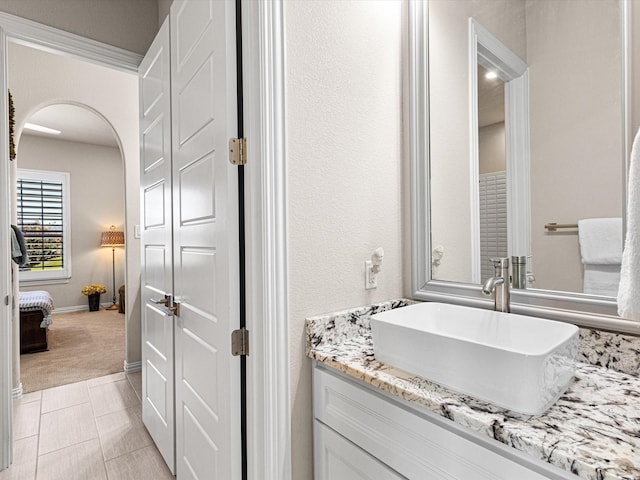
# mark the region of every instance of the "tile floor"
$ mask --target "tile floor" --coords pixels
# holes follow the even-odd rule
[[[107,376],[27,394],[14,402],[14,462],[10,468],[0,472],[0,480],[173,480],[172,476],[152,441],[141,420],[141,372],[131,374],[119,373]]]

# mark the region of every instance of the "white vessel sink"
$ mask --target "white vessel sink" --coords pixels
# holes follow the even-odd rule
[[[438,383],[448,388],[523,414],[536,415],[546,411],[564,392],[574,376],[578,337],[578,329],[575,325],[531,317],[441,303],[422,303],[374,314],[371,318],[374,352],[377,360]]]

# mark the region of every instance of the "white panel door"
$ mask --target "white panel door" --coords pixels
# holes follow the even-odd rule
[[[174,270],[175,296],[180,305],[176,326],[175,352],[176,394],[176,466],[178,479],[231,480],[238,478],[240,466],[239,417],[239,360],[231,356],[230,332],[238,326],[238,260],[237,169],[228,162],[228,139],[236,133],[235,50],[235,11],[233,2],[216,0],[174,0],[171,9],[172,114],[174,238]]]
[[[139,68],[139,79],[141,154],[141,198],[142,214],[141,245],[142,267],[141,271],[142,317],[142,367],[143,421],[171,471],[175,471],[174,368],[174,317],[160,301],[167,295],[173,295],[172,234],[172,191],[170,77],[170,57],[169,22],[165,21]]]

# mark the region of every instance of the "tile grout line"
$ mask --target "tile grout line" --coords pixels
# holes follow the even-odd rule
[[[126,377],[130,385],[141,404],[142,404],[142,397],[141,399],[142,394],[138,392],[133,383],[131,379],[130,375],[125,373],[125,377]],[[138,372],[133,372],[136,373]]]
[[[94,421],[96,424],[96,429],[98,433],[98,438],[102,454],[103,464],[107,480],[109,480],[109,470],[107,466],[107,463],[118,458],[120,458],[126,455],[143,449],[149,447],[149,444],[134,450],[131,452],[127,452],[107,460],[102,442],[102,438],[97,423],[97,419],[101,417],[122,411],[126,411],[134,408],[134,405],[120,410],[103,414],[97,417],[94,410]],[[140,398],[129,377],[125,371],[125,377],[123,380],[125,380],[140,402]],[[104,384],[96,385],[93,387],[97,387],[108,384],[113,384],[118,383],[120,380],[112,382],[108,382]],[[92,410],[93,408],[93,401],[92,404]],[[90,399],[92,398],[90,394]]]
[[[91,389],[89,386],[87,380],[87,392],[89,397],[95,429],[96,429],[97,438],[99,443],[102,461],[102,464],[105,476],[105,479],[109,479],[108,469],[107,468],[104,449],[97,422],[97,420],[91,394]]]
[[[56,410],[49,411],[44,413],[41,413],[40,418],[39,432],[38,437],[37,453],[36,473],[39,463],[40,457],[45,456],[51,454],[57,453],[67,448],[73,447],[97,439],[100,443],[97,427],[95,420],[95,414],[89,396],[89,401],[56,409]],[[41,454],[39,452],[40,436],[40,428],[42,424],[42,416],[53,414],[62,410],[78,407],[87,404],[89,404],[96,429],[96,438],[89,439],[76,443],[55,449],[45,453]],[[88,395],[88,385],[85,383],[88,381],[83,381],[87,390]],[[42,412],[42,402],[40,410]],[[37,472],[36,477],[37,479]]]
[[[38,420],[38,430],[35,455],[36,455],[34,473],[34,480],[36,480],[38,476],[39,458],[40,457],[39,453],[40,437],[42,422],[42,415],[43,394],[41,390],[40,397],[39,417]]]
[[[152,443],[148,445],[145,445],[128,452],[122,453],[122,454],[108,460],[109,461],[105,460],[105,469],[107,463],[113,461],[142,450],[149,448],[157,448],[154,443],[152,438]],[[133,384],[132,380],[130,375],[125,373],[125,376],[131,388],[138,399],[140,405],[138,406],[142,407],[141,393],[138,393],[138,391]],[[150,435],[150,434],[145,426],[141,415],[140,420],[142,421],[142,425],[145,431]],[[129,407],[127,410],[135,408],[136,407]],[[107,470],[107,476],[108,474],[108,468]]]
[[[135,449],[128,452],[123,453],[104,462],[106,463],[113,461],[142,450],[153,447],[155,445],[153,444],[148,444]]]
[[[98,419],[102,416],[128,410],[132,410],[135,416],[142,420],[142,416],[138,416],[137,410],[142,407],[141,390],[139,393],[135,386],[139,382],[125,372],[124,378],[116,381],[100,383],[97,387],[108,384],[115,384],[125,379],[127,380],[126,384],[133,392],[138,403],[113,412],[106,413],[98,417],[96,413],[93,396],[91,394],[92,388],[89,384],[89,380],[82,381],[89,397],[88,401],[60,407],[50,411],[44,412],[44,390],[39,391],[40,395],[38,408],[37,427],[37,434],[25,438],[36,436],[35,447],[33,480],[36,480],[41,473],[40,459],[50,455],[60,455],[59,452],[67,448],[93,441],[95,439],[88,439],[82,442],[64,447],[41,454],[39,450],[42,437],[43,419],[44,415],[52,414],[68,408],[79,407],[88,403],[90,408],[93,419],[93,424],[100,447],[100,451],[105,479],[109,480],[110,476],[107,464],[112,460],[117,460],[147,449],[158,449],[153,442],[146,445],[134,445],[133,450],[121,454],[108,460],[105,457],[105,447],[103,443],[103,439],[98,428]],[[142,427],[147,434],[150,434],[143,422]],[[14,445],[17,440],[13,439]]]

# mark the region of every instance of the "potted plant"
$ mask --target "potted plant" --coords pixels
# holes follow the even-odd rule
[[[102,293],[106,293],[106,286],[100,284],[93,283],[82,288],[81,293],[88,296],[89,311],[98,311],[100,303],[100,296]]]

